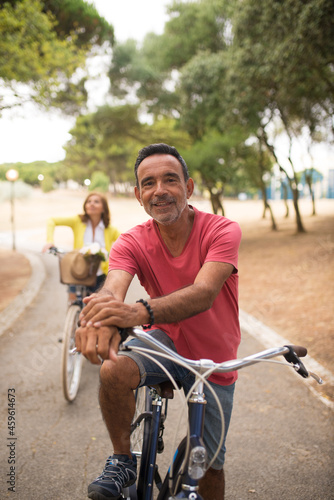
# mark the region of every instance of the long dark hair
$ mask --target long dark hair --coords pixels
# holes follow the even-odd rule
[[[87,202],[91,196],[98,196],[101,200],[103,207],[103,212],[101,216],[101,218],[103,222],[105,227],[108,227],[110,223],[110,213],[108,204],[107,200],[103,194],[96,192],[91,192],[86,198],[83,205],[84,214],[79,215],[80,218],[82,222],[87,223],[90,218],[86,211],[86,206]]]

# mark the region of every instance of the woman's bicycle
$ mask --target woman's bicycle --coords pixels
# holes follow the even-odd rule
[[[75,288],[75,300],[69,304],[66,315],[62,341],[61,373],[63,394],[65,398],[68,402],[73,402],[77,395],[79,389],[82,369],[84,357],[79,352],[73,352],[75,345],[75,332],[77,328],[80,313],[84,306],[83,299],[94,291],[91,287],[84,284],[71,283],[66,280],[66,284],[70,285]],[[53,246],[47,251],[56,256],[61,260],[67,253]],[[61,282],[64,283],[64,281],[61,274]],[[60,271],[62,274],[62,269],[60,265]]]
[[[220,364],[209,360],[201,360],[195,361],[184,358],[162,344],[148,333],[137,328],[121,330],[122,342],[129,335],[136,337],[144,341],[148,348],[130,347],[145,356],[151,357],[153,352],[154,356],[171,359],[187,368],[195,374],[195,382],[190,392],[187,396],[188,410],[188,430],[187,435],[180,443],[175,452],[165,478],[161,479],[157,464],[157,453],[161,453],[164,449],[163,438],[164,426],[167,415],[168,400],[173,396],[173,389],[178,389],[176,382],[170,377],[171,383],[167,381],[157,386],[140,388],[135,391],[136,403],[136,411],[131,427],[131,442],[132,450],[140,464],[136,484],[123,489],[122,498],[129,500],[153,500],[154,488],[158,488],[157,500],[170,500],[184,498],[191,500],[203,500],[198,491],[199,481],[216,458],[215,454],[208,465],[206,449],[203,440],[203,427],[205,408],[204,386],[208,390],[212,390],[206,381],[212,373],[224,373],[244,368],[262,361],[280,362],[286,366],[292,366],[298,374],[305,378],[312,377],[321,384],[322,380],[315,374],[307,370],[299,358],[306,355],[307,351],[304,347],[296,346],[285,346],[266,350],[241,359],[226,361]],[[224,433],[224,420],[221,406],[217,399],[217,405],[220,411],[222,424],[221,441],[217,448],[217,453],[222,445]],[[275,361],[271,358],[283,356],[286,361]],[[127,345],[121,345],[120,349],[128,349]]]

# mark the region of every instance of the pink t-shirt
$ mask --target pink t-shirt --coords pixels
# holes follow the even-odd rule
[[[168,294],[193,283],[197,274],[205,262],[222,262],[232,264],[235,269],[222,288],[210,309],[190,318],[172,324],[156,324],[155,327],[163,330],[171,337],[179,354],[189,359],[212,359],[216,362],[235,359],[240,341],[240,330],[238,312],[238,277],[237,273],[238,250],[242,233],[238,224],[224,217],[203,212],[194,208],[195,214],[192,230],[180,257],[173,257],[166,246],[153,219],[141,224],[122,234],[112,246],[109,262],[109,270],[121,269],[137,276],[150,297],[153,298]],[[237,371],[224,374],[213,374],[209,379],[221,385],[229,385],[237,379]]]

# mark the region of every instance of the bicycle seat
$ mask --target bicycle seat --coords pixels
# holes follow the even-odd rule
[[[175,389],[171,381],[168,380],[152,386],[157,392],[160,397],[167,399],[173,399],[174,397],[174,391]],[[178,387],[181,388],[181,385],[177,382]]]

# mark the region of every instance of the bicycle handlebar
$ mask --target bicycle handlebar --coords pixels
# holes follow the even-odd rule
[[[241,359],[229,360],[221,363],[217,363],[209,359],[193,360],[185,358],[170,349],[154,338],[148,333],[138,328],[130,328],[126,329],[120,329],[121,341],[123,343],[129,335],[133,336],[141,340],[155,351],[169,356],[175,360],[188,365],[200,373],[203,373],[208,370],[212,372],[224,373],[237,370],[257,363],[262,360],[267,360],[278,356],[283,355],[288,363],[292,364],[298,374],[305,378],[312,376],[320,384],[324,383],[321,378],[306,369],[300,358],[307,356],[307,348],[300,346],[286,346],[268,349]],[[128,346],[121,346],[121,349],[128,350]]]
[[[57,255],[65,253],[64,251],[55,246],[52,246],[48,249],[48,253],[55,255]]]

